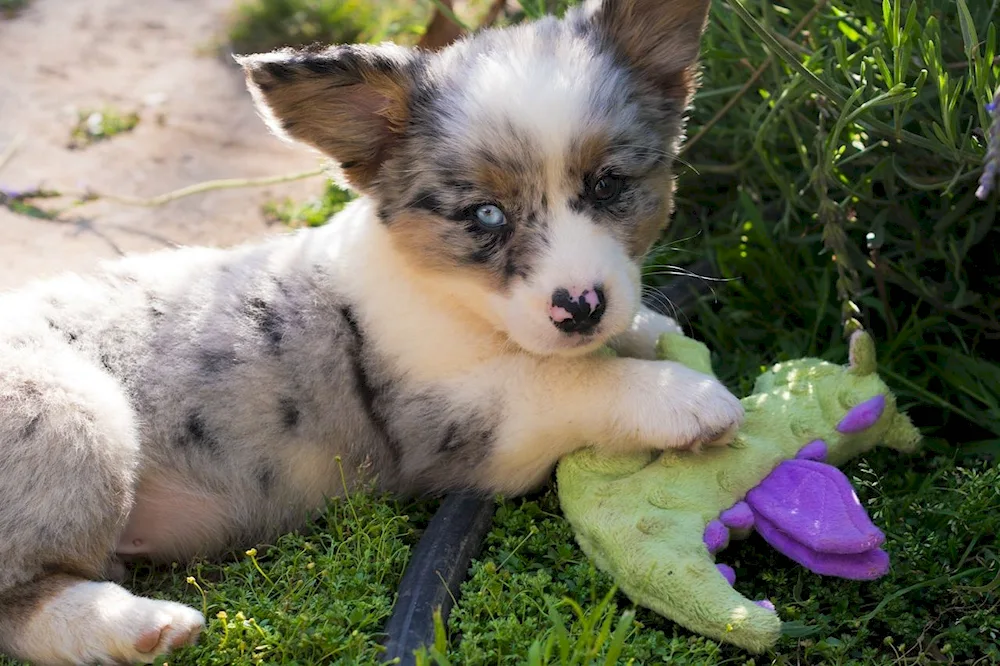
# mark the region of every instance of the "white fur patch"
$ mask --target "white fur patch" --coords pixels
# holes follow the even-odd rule
[[[497,296],[499,310],[504,313],[505,324],[512,338],[527,350],[540,354],[579,353],[594,349],[602,344],[611,336],[625,332],[639,306],[639,272],[619,240],[584,215],[575,214],[563,205],[553,210],[551,217],[548,248],[536,264],[535,273],[529,282],[518,284],[508,296]],[[550,305],[553,292],[558,289],[588,290],[598,286],[603,288],[608,307],[592,339],[568,336],[556,328],[550,318]]]
[[[465,92],[463,108],[468,115],[472,130],[469,136],[475,141],[477,131],[490,133],[481,140],[488,145],[497,141],[496,133],[508,123],[530,136],[541,154],[550,160],[565,155],[573,138],[579,136],[584,126],[592,100],[593,88],[592,63],[596,56],[579,39],[542,43],[543,36],[529,29],[511,33],[511,47],[497,53],[480,56],[470,74],[470,84]],[[561,175],[561,164],[549,171]]]

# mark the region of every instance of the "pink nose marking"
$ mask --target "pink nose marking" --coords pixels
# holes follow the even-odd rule
[[[567,289],[571,302],[576,304],[585,303],[589,308],[590,312],[595,311],[601,303],[599,296],[593,288],[587,289],[581,289],[577,287]],[[561,306],[552,305],[550,308],[550,317],[553,322],[558,323],[573,319],[573,314]]]
[[[580,296],[574,296],[578,301],[582,300],[588,304],[591,311],[595,311],[600,304],[600,300],[593,289],[588,289],[583,291]]]
[[[574,287],[569,289],[568,292],[571,300],[578,303],[582,301],[583,302],[590,306],[591,311],[597,308],[600,303],[600,301],[595,290],[591,288],[587,289],[582,289]]]
[[[550,306],[550,316],[551,320],[558,323],[559,322],[566,321],[572,319],[572,314],[563,308],[558,306]]]

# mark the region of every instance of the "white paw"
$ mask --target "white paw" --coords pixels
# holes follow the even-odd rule
[[[15,644],[18,653],[37,663],[50,664],[147,664],[175,649],[195,643],[206,622],[201,613],[182,604],[139,597],[112,583],[80,582],[63,589],[49,600],[30,621]]]
[[[196,643],[205,623],[201,613],[179,603],[134,597],[128,612],[129,618],[121,625],[109,633],[106,640],[114,646],[110,652],[116,662],[151,663],[158,656],[167,654],[176,649]]]
[[[658,449],[697,449],[704,445],[722,445],[731,441],[744,418],[744,409],[739,400],[720,382],[714,378],[673,362],[644,363],[623,399],[629,401],[621,407],[633,420],[631,424],[622,423],[625,430],[645,446]]]

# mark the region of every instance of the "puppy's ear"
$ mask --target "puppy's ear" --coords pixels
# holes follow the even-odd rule
[[[362,191],[368,188],[408,117],[409,100],[415,78],[417,54],[408,49],[387,44],[333,46],[320,50],[283,49],[270,53],[236,57],[237,62],[244,68],[248,87],[261,114],[273,131],[281,137],[302,142],[338,161],[350,185]]]
[[[682,100],[686,106],[696,87],[696,66],[702,34],[706,26],[711,0],[590,0],[584,10],[604,38],[606,43],[626,59],[630,66],[659,88],[669,97]]]

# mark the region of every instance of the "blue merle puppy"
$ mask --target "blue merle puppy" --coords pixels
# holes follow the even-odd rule
[[[564,17],[479,33],[434,54],[387,45],[279,51],[239,58],[255,101],[274,132],[325,153],[360,196],[324,228],[304,230],[235,249],[189,248],[126,258],[87,275],[65,275],[0,297],[0,649],[39,664],[144,663],[198,638],[202,614],[178,603],[137,597],[111,581],[122,560],[182,561],[266,541],[295,528],[341,489],[340,459],[351,483],[374,483],[386,491],[408,494],[467,489],[516,495],[540,485],[561,456],[588,443],[618,451],[693,447],[725,441],[744,416],[739,402],[718,381],[676,364],[652,361],[654,340],[676,323],[640,307],[640,265],[672,212],[673,166],[696,81],[696,60],[710,0],[591,0]],[[594,352],[607,343],[632,358],[611,358]]]

